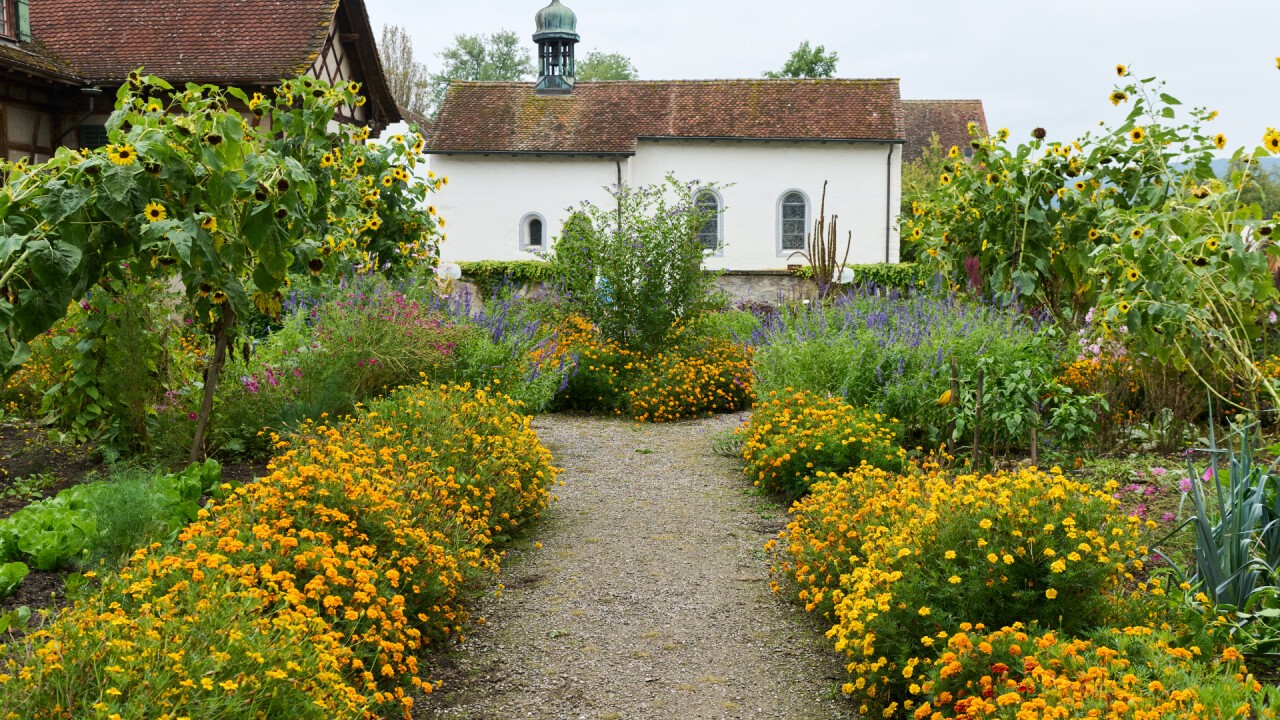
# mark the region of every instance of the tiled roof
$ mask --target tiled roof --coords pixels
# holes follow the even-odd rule
[[[0,67],[15,69],[42,75],[73,84],[80,84],[72,69],[60,58],[38,41],[17,43],[0,42]]]
[[[698,138],[902,141],[906,138],[897,79],[880,80],[753,80],[580,82],[568,96],[535,96],[533,83],[453,83],[428,137],[428,153],[514,152],[535,153],[633,154],[640,138]]]
[[[305,72],[322,48],[340,0],[112,0],[93,3],[82,0],[32,0],[30,7],[32,34],[70,65],[76,73],[89,82],[121,82],[137,67],[144,64],[148,73],[183,81],[237,84],[270,83]]]
[[[939,137],[940,145],[944,154],[951,146],[958,146],[963,150],[968,148],[971,138],[968,132],[968,123],[976,122],[983,136],[988,132],[982,100],[904,100],[902,104],[905,118],[907,143],[905,147],[904,159],[908,161],[915,160],[930,146],[931,137],[935,132]]]

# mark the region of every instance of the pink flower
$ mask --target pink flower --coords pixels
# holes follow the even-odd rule
[[[1175,514],[1167,512],[1162,515],[1161,519],[1163,523],[1169,524],[1176,520]]]
[[[1180,481],[1179,487],[1182,493],[1186,494],[1191,492],[1192,488],[1192,480],[1189,478],[1185,478]]]
[[[1151,467],[1150,471],[1153,476],[1160,477],[1164,476],[1167,472],[1166,468],[1160,467],[1152,468]]]
[[[188,414],[188,417],[190,421],[194,422],[198,420],[198,415],[193,412]]]

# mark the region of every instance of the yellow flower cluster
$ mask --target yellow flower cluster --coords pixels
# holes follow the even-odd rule
[[[1276,689],[1266,690],[1245,668],[1240,653],[1230,647],[1217,658],[1208,658],[1199,646],[1179,646],[1164,633],[1148,627],[1131,627],[1100,632],[1091,639],[1064,638],[1053,632],[1036,633],[1019,623],[985,635],[979,627],[951,634],[929,680],[911,688],[926,700],[913,710],[916,720],[1062,718],[1133,718],[1145,720],[1206,720],[1210,718],[1276,718]]]
[[[556,343],[535,351],[531,358],[534,363],[574,361],[575,365],[568,383],[569,405],[575,409],[627,413],[639,422],[669,422],[701,415],[736,411],[750,406],[754,380],[751,349],[721,339],[692,337],[688,332],[677,333],[678,343],[670,349],[651,356],[627,349],[603,337],[594,325],[581,316],[573,316],[558,330]]]
[[[1047,473],[1030,467],[1015,473],[952,476],[930,463],[900,475],[867,466],[840,476],[820,473],[810,496],[795,504],[792,521],[780,537],[785,545],[777,569],[792,580],[807,611],[821,613],[832,625],[826,635],[848,659],[849,680],[842,690],[862,702],[864,711],[912,709],[907,690],[933,663],[949,634],[971,622],[997,627],[1019,621],[1052,623],[1067,632],[1094,627],[1111,607],[1110,594],[1138,568],[1147,551],[1140,543],[1147,529],[1136,517],[1116,517],[1117,500],[1063,476],[1057,468]]]
[[[110,717],[113,713],[170,720],[188,717],[285,717],[324,720],[409,716],[411,688],[428,693],[434,688],[419,660],[430,647],[460,637],[469,618],[462,592],[468,583],[498,570],[500,541],[541,513],[556,475],[549,454],[511,400],[465,387],[407,387],[341,425],[307,425],[292,442],[277,442],[280,452],[261,481],[238,489],[181,533],[175,546],[141,549],[118,575],[106,578],[99,592],[80,601],[48,627],[4,648],[0,703],[10,718]]]
[[[856,468],[865,463],[884,469],[901,469],[906,459],[906,451],[897,445],[898,421],[864,408],[857,408],[840,399],[822,396],[807,391],[793,392],[779,398],[776,392],[769,392],[769,400],[757,405],[750,421],[739,428],[738,434],[743,437],[742,456],[746,463],[744,472],[758,486],[796,498],[805,493],[818,472],[838,474]]]
[[[670,422],[697,416],[738,411],[750,405],[754,379],[751,349],[725,340],[705,338],[692,342],[690,347],[675,346],[672,350],[644,360],[638,385],[627,392],[633,417],[639,422]]]
[[[1280,356],[1272,355],[1255,364],[1264,377],[1271,379],[1280,379]]]

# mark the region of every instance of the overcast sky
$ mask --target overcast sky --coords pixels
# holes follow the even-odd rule
[[[838,2],[814,0],[561,0],[579,15],[580,54],[595,49],[628,55],[644,79],[750,78],[780,67],[803,39],[839,52],[838,77],[899,77],[904,98],[982,98],[992,131],[1007,126],[1018,139],[1042,125],[1057,139],[1071,138],[1123,114],[1108,103],[1116,63],[1130,64],[1143,77],[1155,74],[1167,81],[1167,91],[1189,104],[1221,110],[1216,130],[1227,134],[1231,145],[1257,146],[1266,127],[1280,127],[1280,36],[1275,31],[1277,0],[1078,0],[1067,2],[1036,0],[849,0]],[[522,35],[532,50],[533,16],[548,0],[366,0],[375,28],[398,23],[411,32],[419,58],[436,70],[439,53],[459,34],[486,34],[509,28]]]

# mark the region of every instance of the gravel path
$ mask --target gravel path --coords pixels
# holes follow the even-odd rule
[[[545,547],[521,546],[511,551],[505,563],[501,599],[491,593],[478,610],[487,620],[457,653],[437,659],[434,674],[445,686],[421,703],[414,716],[426,720],[589,719],[593,720],[826,719],[852,717],[848,704],[834,699],[841,668],[812,619],[769,590],[770,578],[761,545],[781,527],[785,518],[776,505],[749,494],[737,462],[711,452],[712,435],[738,423],[738,418],[726,417],[669,425],[642,425],[611,419],[551,416],[538,419],[535,427],[564,470],[560,499],[534,533]]]

